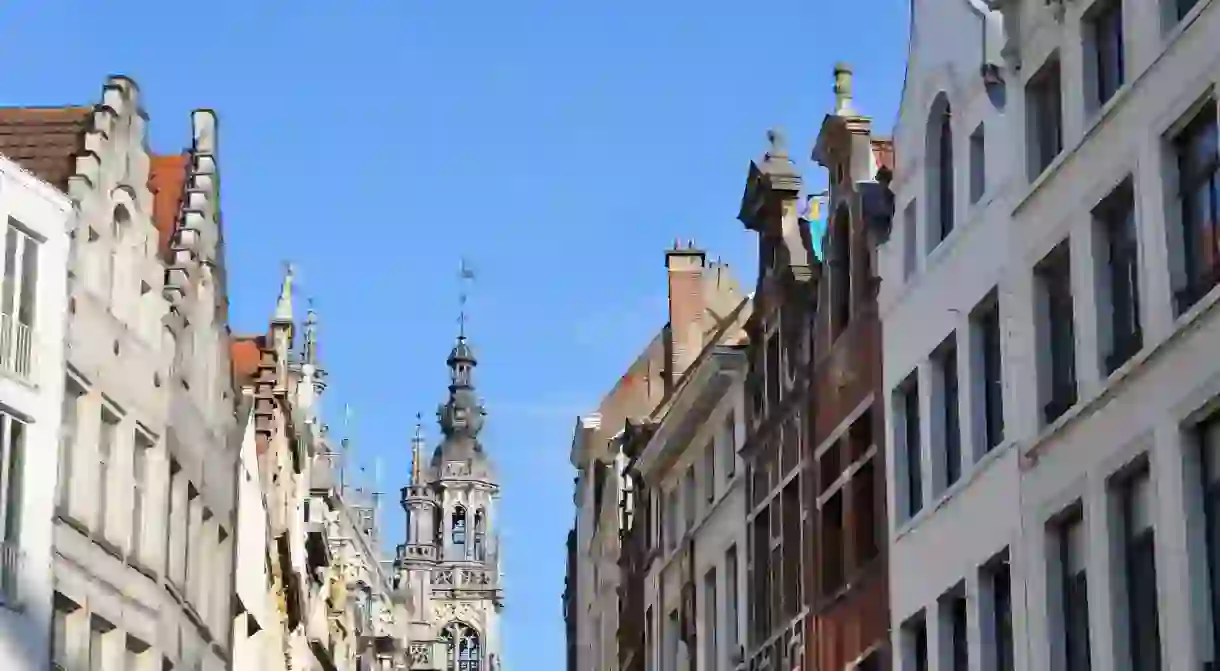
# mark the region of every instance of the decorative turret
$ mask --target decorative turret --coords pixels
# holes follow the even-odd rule
[[[401,504],[407,516],[407,525],[405,543],[399,547],[396,562],[399,566],[422,562],[434,562],[437,557],[437,544],[436,531],[438,519],[438,502],[424,475],[423,450],[426,441],[423,431],[421,415],[417,415],[417,422],[412,442],[412,467],[410,484],[401,490]]]
[[[279,298],[278,296],[275,312],[271,322],[272,339],[277,359],[276,393],[286,393],[288,386],[288,363],[292,348],[294,327],[293,300],[294,269],[292,265],[286,263]]]

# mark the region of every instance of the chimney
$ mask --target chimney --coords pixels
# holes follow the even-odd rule
[[[845,63],[837,63],[834,70],[835,116],[854,116],[852,94],[852,67]]]
[[[675,241],[674,247],[666,252],[666,266],[668,273],[669,312],[670,330],[670,356],[668,376],[671,388],[677,384],[703,348],[704,323],[706,310],[703,282],[703,272],[706,260],[704,251],[697,249],[692,241],[688,241],[684,248],[680,241]]]

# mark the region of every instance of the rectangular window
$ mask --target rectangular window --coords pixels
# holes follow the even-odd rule
[[[1105,357],[1106,373],[1111,373],[1131,358],[1142,346],[1142,331],[1140,322],[1138,241],[1135,221],[1134,200],[1130,180],[1124,182],[1095,209],[1093,214],[1104,255],[1097,255],[1104,264],[1101,274],[1104,280],[1101,288],[1103,295],[1102,305],[1109,313],[1100,315],[1109,326],[1110,336],[1109,350]]]
[[[704,630],[701,636],[704,649],[704,662],[701,668],[714,669],[720,666],[718,658],[717,615],[717,590],[716,581],[717,577],[715,568],[710,568],[704,576],[703,604],[704,614],[703,612]]]
[[[1029,178],[1031,182],[1047,169],[1063,149],[1062,124],[1062,98],[1060,65],[1057,55],[1052,55],[1037,73],[1031,78],[1026,86],[1026,110]]]
[[[69,494],[72,490],[74,461],[78,448],[79,411],[84,391],[70,376],[65,382],[61,421],[56,499],[58,508],[66,513],[69,509]]]
[[[1217,227],[1220,222],[1220,181],[1217,177],[1217,169],[1220,164],[1220,140],[1218,136],[1216,104],[1209,101],[1175,138],[1173,143],[1177,158],[1179,178],[1179,200],[1181,216],[1184,282],[1175,294],[1179,313],[1184,312],[1196,303],[1220,281],[1220,238]]]
[[[685,523],[683,533],[693,529],[698,518],[697,511],[698,500],[697,495],[697,484],[695,468],[693,464],[687,468],[687,470],[683,478],[684,498],[683,504],[685,515]]]
[[[898,395],[902,418],[904,465],[906,472],[906,499],[907,517],[914,517],[922,508],[923,503],[922,480],[922,456],[920,428],[919,391],[917,372],[913,372],[899,390]]]
[[[853,494],[853,509],[856,526],[855,535],[855,566],[862,567],[878,555],[880,526],[878,521],[876,495],[877,489],[875,461],[870,458],[856,472],[850,481]]]
[[[26,426],[24,422],[8,414],[0,413],[0,505],[4,506],[0,514],[0,522],[3,526],[0,545],[0,603],[16,606],[20,600],[19,590],[23,582],[20,577],[21,561],[20,537],[24,490],[23,482]]]
[[[1087,671],[1091,668],[1089,611],[1087,589],[1087,541],[1081,510],[1076,508],[1056,522],[1055,532],[1058,550],[1055,566],[1060,581],[1060,590],[1064,670],[1069,671]]]
[[[904,210],[903,219],[903,274],[904,280],[914,275],[917,269],[918,256],[917,251],[918,247],[917,234],[917,212],[916,201],[912,200]]]
[[[821,564],[823,597],[836,594],[843,585],[845,579],[843,531],[843,490],[838,490],[822,505],[821,514],[820,545],[823,551]]]
[[[938,229],[937,241],[944,241],[952,232],[955,225],[955,170],[951,116],[950,110],[946,104],[935,120],[938,125],[937,164],[936,172],[937,186],[936,197]]]
[[[181,590],[183,583],[183,576],[185,569],[181,556],[177,551],[184,541],[185,528],[180,518],[185,514],[184,503],[180,498],[180,493],[182,489],[182,476],[181,468],[176,460],[171,459],[169,465],[168,489],[166,499],[167,504],[165,537],[166,541],[165,552],[166,571],[171,580]]]
[[[724,451],[724,467],[726,480],[733,478],[736,472],[736,411],[730,410],[724,422],[721,441]]]
[[[1103,0],[1095,5],[1084,19],[1086,35],[1091,43],[1087,49],[1086,57],[1091,59],[1089,65],[1093,68],[1094,109],[1100,109],[1115,95],[1124,82],[1124,41],[1123,37],[1122,0]]]
[[[1198,427],[1198,441],[1201,452],[1201,473],[1203,477],[1203,493],[1208,572],[1213,615],[1212,623],[1213,648],[1216,652],[1217,661],[1220,661],[1220,416],[1213,416]]]
[[[1149,470],[1145,467],[1115,483],[1115,494],[1118,499],[1123,542],[1122,547],[1122,562],[1127,601],[1128,635],[1131,671],[1158,671],[1161,667],[1161,660],[1155,543],[1153,502]]]
[[[147,466],[153,443],[151,439],[141,432],[137,432],[135,437],[132,466],[132,507],[131,554],[136,557],[140,557],[144,535],[144,528],[147,523],[146,512],[146,507],[148,496],[148,479]]]
[[[90,621],[90,633],[88,655],[89,664],[88,665],[89,671],[107,671],[107,665],[106,661],[107,655],[106,645],[109,633],[114,627],[98,616],[91,616]]]
[[[10,218],[5,233],[3,264],[3,281],[0,290],[0,367],[24,379],[30,375],[33,341],[32,332],[36,310],[38,271],[39,242],[32,233]]]
[[[1043,372],[1047,377],[1046,400],[1043,410],[1045,423],[1050,424],[1064,414],[1077,401],[1077,381],[1075,368],[1074,311],[1071,281],[1071,261],[1068,243],[1064,240],[1035,267],[1035,276],[1039,287],[1043,313],[1042,335],[1048,355]]]
[[[52,671],[64,671],[69,668],[70,647],[69,642],[71,637],[70,626],[74,611],[78,609],[77,605],[57,592],[53,596],[53,613],[50,636],[50,656],[52,664]]]
[[[938,605],[941,619],[941,639],[945,650],[941,657],[947,659],[949,671],[969,671],[968,618],[967,600],[965,596],[965,584],[959,584],[940,598]]]
[[[960,477],[962,463],[959,406],[957,349],[955,336],[951,335],[936,351],[933,358],[938,375],[941,394],[943,466],[944,487],[952,486]]]
[[[203,508],[199,495],[194,485],[188,481],[185,511],[187,515],[186,524],[186,534],[184,535],[183,560],[185,571],[184,580],[185,596],[194,602],[199,575],[199,549],[196,542],[202,538]]]
[[[976,400],[973,416],[977,417],[982,429],[979,433],[986,451],[993,449],[1004,441],[1003,375],[1001,333],[999,307],[996,293],[992,292],[971,314],[972,342],[976,354],[973,358],[977,377],[973,389]]]
[[[653,632],[654,621],[653,610],[650,605],[646,610],[645,615],[643,637],[643,649],[645,671],[652,671],[656,668],[655,659],[655,652],[653,648],[654,635]]]
[[[679,630],[680,626],[679,613],[677,609],[671,611],[667,619],[664,635],[665,646],[664,659],[664,667],[666,671],[679,671],[680,667],[679,650]]]
[[[110,495],[111,480],[114,475],[111,468],[114,456],[118,427],[120,420],[118,416],[104,407],[101,411],[101,420],[99,428],[97,459],[98,466],[97,479],[97,489],[98,497],[96,505],[97,523],[96,531],[103,539],[107,536],[107,520],[109,512],[107,506]]]
[[[982,573],[984,579],[983,583],[990,599],[989,626],[994,645],[991,651],[995,671],[1014,671],[1014,646],[1012,624],[1012,607],[1011,570],[1007,550],[984,566]]]
[[[802,538],[802,526],[801,493],[799,478],[793,478],[782,490],[781,512],[782,516],[782,545],[785,611],[785,616],[790,618],[799,612],[802,604],[803,586],[800,555]]]
[[[717,458],[714,441],[708,443],[703,450],[704,472],[704,489],[706,502],[710,504],[715,501],[717,488],[715,463]]]
[[[1182,21],[1186,16],[1199,2],[1199,0],[1169,0],[1175,23]]]
[[[725,561],[726,596],[725,601],[725,631],[726,647],[731,661],[740,644],[738,610],[738,562],[736,545],[732,545],[726,550]]]
[[[750,593],[764,596],[763,598],[753,598],[748,601],[751,614],[750,625],[751,645],[765,641],[770,631],[769,608],[768,600],[765,596],[770,594],[771,589],[769,565],[770,553],[769,518],[770,508],[764,508],[755,516],[751,530],[753,535],[749,556],[750,578]]]
[[[782,388],[780,376],[781,372],[781,344],[779,330],[775,329],[766,339],[765,351],[766,363],[765,375],[766,379],[766,389],[768,413],[774,413],[778,407]]]
[[[927,632],[927,628],[922,611],[903,625],[904,655],[908,663],[903,666],[911,671],[928,671],[929,667]]]
[[[970,158],[970,203],[977,203],[983,196],[986,186],[986,175],[985,126],[981,122],[969,138]]]

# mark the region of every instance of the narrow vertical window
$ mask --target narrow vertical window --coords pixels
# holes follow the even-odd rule
[[[69,496],[72,489],[74,473],[73,468],[78,446],[79,409],[84,391],[71,377],[65,381],[63,404],[62,408],[57,481],[57,507],[64,512],[69,512]]]
[[[965,596],[965,585],[960,583],[941,597],[938,604],[940,613],[942,649],[941,658],[946,660],[948,671],[969,671],[969,658],[967,608],[967,600]]]
[[[1058,576],[1061,583],[1061,606],[1064,671],[1088,671],[1091,667],[1089,610],[1087,590],[1088,584],[1086,562],[1087,541],[1081,511],[1077,508],[1058,521],[1056,530],[1058,550],[1057,565]]]
[[[981,122],[970,136],[970,203],[977,203],[984,194],[986,186],[986,160],[985,127]]]
[[[905,669],[912,671],[928,671],[929,667],[927,632],[927,627],[922,611],[903,624],[903,632],[904,656],[906,660]]]
[[[1051,424],[1077,402],[1076,352],[1074,330],[1074,309],[1071,282],[1071,260],[1067,241],[1064,241],[1043,259],[1034,270],[1038,282],[1043,310],[1043,324],[1041,330],[1048,353],[1042,372],[1047,378],[1044,408],[1044,420],[1046,424]]]
[[[88,654],[88,665],[89,671],[107,671],[107,644],[108,635],[112,630],[114,626],[95,615],[90,617],[90,632]]]
[[[3,507],[0,523],[4,525],[0,545],[0,602],[12,606],[19,604],[19,589],[22,583],[19,573],[21,568],[21,520],[23,513],[23,492],[25,436],[26,424],[8,414],[0,413],[0,485],[0,503]]]
[[[1197,432],[1200,454],[1205,520],[1205,532],[1209,581],[1212,609],[1212,631],[1215,662],[1220,662],[1220,416],[1213,416],[1199,426]]]
[[[459,505],[454,507],[451,517],[451,533],[452,559],[462,560],[467,558],[466,548],[467,522],[465,508]]]
[[[953,230],[955,223],[955,212],[953,142],[950,107],[946,104],[935,120],[938,126],[937,132],[938,140],[938,206],[939,240],[945,240]]]
[[[1061,68],[1057,54],[1051,56],[1038,72],[1032,77],[1026,86],[1026,110],[1029,180],[1034,180],[1046,170],[1063,149],[1062,120]]]
[[[707,443],[703,450],[704,489],[706,502],[710,505],[715,501],[717,488],[716,475],[716,461],[717,457],[714,441]]]
[[[0,365],[9,372],[26,379],[31,372],[34,321],[37,310],[37,294],[39,243],[32,234],[11,218],[5,232],[3,264],[3,285],[0,291]]]
[[[1220,200],[1220,180],[1216,174],[1220,165],[1220,134],[1217,127],[1217,110],[1214,102],[1208,102],[1176,137],[1173,144],[1177,156],[1184,280],[1176,293],[1178,313],[1184,312],[1194,305],[1220,281]]]
[[[98,496],[95,509],[97,516],[97,532],[102,538],[106,538],[108,517],[109,512],[107,506],[110,495],[109,491],[113,474],[111,468],[120,420],[117,415],[104,408],[101,412],[101,421],[99,429],[97,456],[98,469],[97,474],[97,492]]]
[[[934,355],[934,360],[939,379],[942,420],[943,474],[945,488],[951,486],[961,477],[961,439],[960,432],[957,353],[956,338],[951,335],[938,349]]]
[[[703,612],[704,630],[701,635],[704,648],[704,662],[701,668],[714,669],[720,666],[718,657],[717,604],[717,578],[716,569],[713,567],[707,571],[704,577],[703,602]]]
[[[1122,0],[1103,0],[1095,5],[1084,19],[1086,36],[1089,41],[1087,56],[1093,69],[1094,109],[1100,109],[1113,97],[1122,86],[1125,80]]]
[[[898,390],[899,408],[902,415],[902,429],[904,464],[906,472],[906,511],[908,517],[914,517],[923,507],[921,431],[920,427],[919,390],[917,372],[913,372]]]
[[[683,489],[683,504],[685,516],[685,520],[683,533],[694,529],[698,516],[697,478],[694,466],[693,464],[687,468],[682,481]]]
[[[736,453],[736,411],[730,410],[724,422],[721,442],[724,447],[724,467],[726,479],[730,479],[735,476],[736,470],[736,462],[737,458]]]
[[[149,454],[152,448],[152,440],[144,434],[137,432],[134,444],[132,466],[132,508],[131,555],[138,558],[141,556],[145,529],[147,522],[146,510],[148,494],[148,469]]]
[[[1161,660],[1155,543],[1153,503],[1149,470],[1145,467],[1116,484],[1123,536],[1122,555],[1127,602],[1128,631],[1131,663],[1129,667],[1133,671],[1158,671],[1161,667]]]
[[[1104,263],[1101,274],[1105,283],[1100,287],[1102,296],[1101,306],[1103,323],[1109,326],[1109,345],[1104,362],[1107,373],[1111,373],[1131,358],[1142,346],[1142,332],[1140,320],[1138,242],[1135,221],[1133,193],[1130,182],[1125,181],[1093,211],[1093,217],[1102,245],[1098,260]]]
[[[738,612],[738,566],[737,549],[734,544],[726,550],[725,563],[725,634],[726,646],[731,660],[740,644]]]
[[[987,617],[986,624],[994,644],[989,651],[994,671],[1014,671],[1014,646],[1012,624],[1012,611],[1011,570],[1007,551],[1006,550],[986,564],[980,573],[983,579],[983,586],[989,596],[990,608]]]
[[[982,440],[985,452],[995,448],[1004,440],[1003,378],[1000,318],[997,297],[994,291],[971,313],[972,343],[976,353],[974,357],[976,376],[972,389],[977,399],[972,412],[982,430],[977,434]]]
[[[917,207],[916,200],[911,200],[905,209],[903,215],[903,279],[908,279],[916,273],[918,260],[917,219]]]
[[[853,494],[853,507],[856,526],[854,537],[855,545],[856,566],[863,566],[879,554],[879,526],[876,496],[877,489],[875,460],[871,458],[860,466],[850,481]]]

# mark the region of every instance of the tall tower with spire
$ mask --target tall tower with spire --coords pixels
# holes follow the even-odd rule
[[[450,380],[447,399],[436,411],[442,436],[428,462],[424,462],[425,437],[419,423],[412,441],[412,482],[402,490],[402,503],[408,519],[406,541],[398,550],[396,563],[400,590],[408,592],[411,603],[413,670],[450,671],[499,671],[501,652],[499,618],[503,606],[496,522],[500,490],[494,468],[479,438],[487,414],[476,393],[473,375],[478,361],[467,336],[464,288],[459,333],[447,360]],[[463,262],[462,279],[466,282],[474,277]]]

